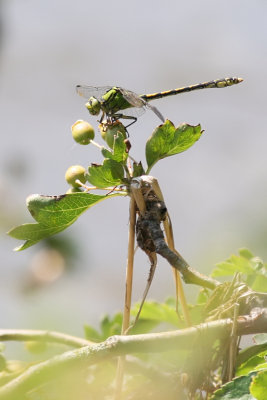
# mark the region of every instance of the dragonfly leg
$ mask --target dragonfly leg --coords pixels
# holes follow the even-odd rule
[[[103,120],[105,115],[105,114],[103,110],[100,120],[98,122],[101,124]]]
[[[115,119],[113,120],[125,119],[134,120],[131,123],[124,127],[126,128],[126,129],[137,121],[137,118],[133,116],[129,116],[122,114],[115,114],[111,116]]]

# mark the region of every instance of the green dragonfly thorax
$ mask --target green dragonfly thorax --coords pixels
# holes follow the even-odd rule
[[[107,114],[114,114],[121,110],[123,110],[132,107],[132,106],[123,96],[118,87],[114,87],[111,89],[102,96],[103,101],[101,103],[101,107],[103,111]]]
[[[132,106],[123,96],[117,87],[113,87],[113,88],[109,90],[102,96],[101,101],[94,97],[91,97],[86,104],[86,108],[87,108],[91,115],[98,115],[101,109],[106,115],[113,115],[119,111],[132,107]]]

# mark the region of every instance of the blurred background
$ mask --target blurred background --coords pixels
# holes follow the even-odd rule
[[[25,198],[32,193],[52,195],[65,193],[68,187],[64,179],[65,169],[74,164],[88,165],[92,162],[101,162],[102,158],[96,147],[75,145],[69,128],[78,119],[86,119],[97,129],[97,120],[88,114],[84,106],[85,101],[75,94],[75,84],[122,86],[138,93],[150,93],[230,76],[241,76],[245,82],[230,88],[192,92],[154,102],[164,116],[177,125],[183,122],[201,125],[205,132],[199,141],[188,151],[158,163],[151,172],[159,181],[172,219],[177,249],[191,265],[202,272],[208,273],[215,265],[242,247],[247,247],[256,255],[267,258],[266,236],[267,186],[266,156],[267,138],[266,92],[267,58],[267,3],[261,0],[228,2],[207,0],[197,1],[154,0],[127,2],[120,0],[110,2],[74,1],[2,0],[0,4],[0,99],[1,121],[0,172],[0,225],[1,231],[0,256],[0,308],[2,328],[31,328],[59,330],[82,336],[84,323],[96,325],[103,313],[113,313],[123,309],[128,230],[128,198],[116,198],[99,204],[85,214],[66,231],[23,252],[12,252],[19,243],[5,234],[12,226],[33,221],[25,206]],[[144,148],[147,138],[160,122],[152,112],[146,112],[130,129],[133,157],[145,163]],[[160,259],[149,297],[161,301],[174,293],[172,271],[164,261]],[[147,258],[139,250],[136,257],[133,300],[140,299],[146,283],[149,267]],[[187,287],[188,298],[193,298],[198,290]]]

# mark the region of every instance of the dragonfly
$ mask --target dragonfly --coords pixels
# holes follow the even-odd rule
[[[99,122],[102,123],[105,117],[108,122],[113,122],[119,119],[128,119],[133,121],[126,127],[128,127],[137,121],[136,115],[140,116],[148,109],[154,112],[163,123],[165,121],[164,117],[156,107],[150,104],[150,101],[162,98],[196,90],[210,88],[223,88],[237,84],[243,81],[243,78],[233,77],[229,77],[184,87],[155,93],[138,95],[132,91],[116,86],[101,86],[97,87],[84,85],[77,85],[76,90],[79,95],[87,99],[86,107],[91,115],[99,115],[102,111],[102,115]],[[129,109],[132,108],[135,110],[133,114]],[[127,110],[125,115],[122,111]]]

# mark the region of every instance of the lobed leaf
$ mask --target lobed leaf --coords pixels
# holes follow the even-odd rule
[[[140,161],[139,163],[133,162],[133,177],[137,177],[141,176],[145,174],[145,172],[143,168],[142,164]]]
[[[110,159],[105,159],[102,165],[95,165],[88,168],[88,174],[87,179],[90,183],[99,188],[106,188],[112,186],[117,186],[122,184],[124,176],[124,170],[122,164],[114,160]]]
[[[245,281],[254,291],[265,292],[267,289],[267,267],[259,257],[254,257],[250,251],[246,249],[239,249],[239,255],[231,255],[227,260],[220,263],[216,264],[216,268],[212,272],[212,276],[215,277],[232,276],[235,272],[239,272],[247,276],[246,277]]]
[[[267,348],[267,333],[260,333],[258,334],[257,334],[253,336],[253,340],[257,345],[266,344],[266,350]]]
[[[22,240],[26,242],[14,249],[15,251],[23,250],[33,245],[43,239],[47,237],[62,231],[75,222],[80,215],[92,206],[105,199],[118,195],[119,194],[113,194],[108,196],[102,195],[91,194],[84,192],[82,193],[65,194],[60,196],[47,196],[35,194],[28,197],[27,200],[27,206],[31,214],[38,223],[31,223],[23,224],[10,230],[8,233],[11,237]]]
[[[224,385],[219,389],[215,391],[210,400],[223,400],[221,399],[228,400],[255,400],[255,399],[250,393],[249,387],[252,381],[253,376],[256,375],[256,371],[251,373],[245,376],[241,376],[229,382]]]
[[[248,359],[247,361],[240,365],[240,366],[236,371],[236,376],[239,376],[248,374],[249,372],[256,371],[260,369],[265,368],[267,367],[267,364],[265,359],[267,351],[263,351],[265,352],[260,352],[255,356]],[[247,353],[243,354],[241,354],[241,357],[246,355]],[[238,361],[239,362],[241,358],[239,358]],[[257,351],[257,349],[254,350]]]
[[[254,375],[252,382],[250,386],[250,393],[258,400],[266,400],[267,378],[267,369],[265,369],[261,371],[255,376]]]
[[[91,340],[98,342],[99,342],[103,341],[109,337],[115,335],[119,335],[121,332],[122,318],[122,313],[118,313],[113,316],[114,317],[109,317],[108,315],[104,315],[101,321],[100,326],[100,330],[98,331],[91,326],[89,325],[85,325],[84,327],[85,335],[86,339]]]
[[[176,326],[178,325],[178,318],[176,313],[175,308],[165,303],[160,303],[153,301],[146,301],[143,306],[139,319],[150,321],[153,321],[159,324],[164,322]],[[138,312],[140,307],[140,303],[136,303],[132,310],[132,316],[136,316]]]
[[[246,258],[242,256],[240,256],[232,255],[227,261],[220,263],[216,264],[216,268],[213,270],[212,275],[213,277],[226,276],[232,275],[236,272],[240,272],[242,273],[249,274],[254,273],[254,271],[250,261]]]
[[[189,125],[185,123],[181,124],[176,129],[171,121],[167,120],[163,124],[157,127],[147,141],[146,146],[146,158],[148,166],[147,174],[149,172],[154,164],[161,159],[170,156],[183,152],[189,148],[199,139],[203,132],[200,125],[194,126]]]
[[[102,149],[102,153],[105,158],[111,159],[119,163],[121,163],[125,164],[126,161],[128,157],[127,149],[125,141],[125,137],[121,132],[117,132],[119,133],[114,137],[113,151],[110,151],[105,148]]]

